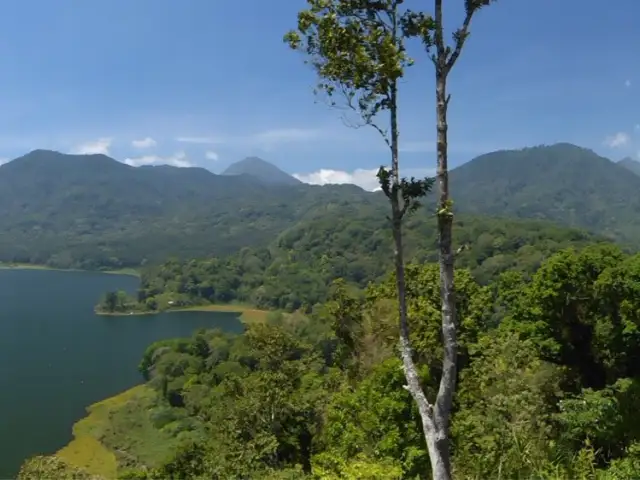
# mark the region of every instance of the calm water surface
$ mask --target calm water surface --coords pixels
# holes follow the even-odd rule
[[[0,270],[0,478],[13,478],[25,458],[38,453],[53,453],[71,440],[71,425],[85,415],[85,408],[91,404],[138,384],[143,380],[136,368],[144,350],[151,342],[161,339],[188,335],[200,328],[221,328],[228,331],[241,331],[241,325],[235,313],[185,312],[145,316],[99,317],[93,313],[93,308],[103,291],[119,289],[134,292],[139,281],[133,277],[106,274],[27,270]]]

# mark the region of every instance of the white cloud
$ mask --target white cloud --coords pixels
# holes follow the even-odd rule
[[[630,87],[632,83],[630,79],[629,81],[628,78],[625,82],[625,86],[628,87]]]
[[[136,148],[142,149],[149,148],[156,146],[157,144],[156,140],[150,137],[148,137],[138,140],[133,140],[132,142],[132,146]]]
[[[5,157],[1,157],[0,160],[0,165],[2,165],[8,163],[11,159]]]
[[[635,130],[640,130],[640,124],[637,124],[634,126]]]
[[[189,162],[185,153],[183,152],[179,152],[171,156],[164,157],[156,155],[149,155],[133,158],[128,158],[124,160],[125,164],[135,167],[149,165],[168,165],[178,167],[190,167],[195,166],[190,162]]]
[[[628,144],[630,140],[629,134],[623,132],[619,132],[615,134],[607,137],[604,142],[605,145],[611,148],[618,148],[624,146]]]
[[[378,168],[372,169],[356,169],[350,172],[330,169],[321,169],[314,172],[293,174],[294,177],[303,182],[314,185],[337,184],[354,184],[368,191],[375,191],[379,189],[379,183],[376,176]],[[401,171],[401,175],[407,177],[413,176],[418,178],[435,175],[435,169],[420,169],[414,168]]]
[[[216,152],[212,151],[208,151],[205,153],[205,157],[210,160],[215,161],[217,161],[219,158],[218,154]]]
[[[109,150],[112,144],[112,138],[100,138],[96,140],[83,143],[72,148],[71,153],[74,154],[100,154],[109,155]]]
[[[225,143],[225,140],[219,137],[200,137],[182,136],[176,138],[176,141],[182,143],[206,144],[220,144]]]

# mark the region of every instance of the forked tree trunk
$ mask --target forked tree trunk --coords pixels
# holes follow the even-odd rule
[[[428,450],[432,468],[432,472],[434,480],[450,480],[450,463],[448,430],[450,406],[452,394],[446,388],[444,396],[439,393],[434,409],[427,399],[420,381],[418,370],[413,358],[413,352],[411,347],[406,296],[405,271],[403,249],[402,214],[401,193],[399,189],[399,160],[398,155],[399,135],[397,121],[397,89],[395,84],[392,88],[390,113],[391,123],[392,180],[394,187],[390,198],[392,210],[392,227],[394,243],[394,260],[398,298],[398,307],[400,334],[400,352],[407,382],[407,388],[417,405],[422,423],[424,435]],[[455,354],[456,350],[454,345],[453,372],[455,383]],[[449,400],[444,402],[440,402],[441,397]],[[455,328],[453,334],[453,340],[455,344]],[[445,365],[448,358],[445,352]]]

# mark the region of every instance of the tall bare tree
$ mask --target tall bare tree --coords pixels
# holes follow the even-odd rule
[[[379,167],[378,176],[381,188],[389,200],[391,208],[390,220],[394,243],[394,253],[400,334],[400,351],[410,391],[414,397],[425,400],[418,405],[427,405],[412,354],[406,298],[402,223],[405,217],[419,207],[419,199],[429,191],[433,183],[432,179],[401,179],[399,161],[398,84],[406,68],[412,63],[405,51],[403,26],[408,21],[398,10],[404,0],[308,0],[309,9],[298,14],[298,29],[287,34],[285,39],[293,49],[303,51],[319,76],[317,92],[327,96],[331,105],[345,107],[356,113],[363,125],[371,126],[381,135],[389,149],[391,168]],[[420,411],[426,422],[429,412],[422,407]]]
[[[406,35],[419,37],[435,67],[436,89],[437,169],[438,199],[437,216],[439,240],[440,290],[442,310],[442,338],[444,350],[442,373],[435,405],[429,407],[432,420],[431,433],[427,434],[427,441],[432,443],[429,448],[434,480],[447,480],[451,478],[450,443],[449,427],[457,377],[457,325],[455,299],[454,266],[455,254],[452,247],[453,215],[451,195],[449,185],[448,146],[448,132],[447,113],[451,96],[447,92],[447,82],[449,74],[459,58],[470,31],[471,20],[481,8],[489,5],[495,0],[464,0],[465,16],[461,26],[453,32],[453,44],[449,46],[445,40],[443,12],[443,0],[434,0],[434,13],[432,17],[423,13],[415,13],[407,17],[407,21],[404,26]]]
[[[325,94],[332,106],[344,106],[358,115],[363,125],[371,126],[380,134],[389,148],[391,168],[381,167],[377,175],[382,189],[390,202],[393,238],[400,335],[399,343],[407,384],[405,388],[411,393],[420,413],[434,479],[446,480],[451,478],[449,427],[453,396],[455,392],[457,371],[457,346],[453,271],[452,232],[453,217],[448,182],[447,147],[447,108],[449,97],[446,92],[447,76],[458,59],[467,36],[471,18],[478,9],[488,4],[491,0],[465,0],[466,16],[462,27],[454,33],[454,48],[445,45],[443,30],[442,0],[435,0],[434,15],[400,9],[405,0],[307,0],[309,8],[298,13],[298,29],[285,34],[285,40],[292,49],[304,52],[308,63],[314,67],[319,77],[316,93]],[[406,55],[405,40],[410,37],[420,37],[436,69],[437,130],[438,140],[437,176],[440,193],[437,213],[439,230],[443,339],[444,347],[443,370],[438,393],[434,403],[428,400],[420,381],[411,346],[406,298],[402,220],[419,206],[419,199],[429,191],[433,183],[431,179],[403,179],[400,175],[399,156],[398,83],[406,68],[414,62]]]

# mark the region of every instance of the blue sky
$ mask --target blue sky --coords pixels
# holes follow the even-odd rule
[[[297,10],[305,7],[305,0],[234,0],[6,0],[0,25],[0,158],[13,158],[35,148],[49,148],[67,152],[102,151],[121,161],[205,166],[215,172],[248,155],[258,155],[311,182],[353,181],[367,186],[373,169],[387,161],[385,146],[373,130],[345,128],[338,112],[314,101],[312,90],[315,79],[300,55],[290,51],[282,42],[283,32],[295,26]],[[588,147],[615,160],[640,151],[640,64],[637,59],[640,31],[637,27],[640,5],[637,0],[616,0],[609,10],[594,0],[501,0],[478,14],[472,25],[472,34],[450,79],[450,157],[454,166],[490,150],[567,141]],[[427,171],[434,166],[435,112],[433,70],[423,53],[417,51],[417,65],[410,70],[402,87],[401,124],[404,166],[410,173]],[[447,11],[449,28],[460,22],[462,0],[447,0],[455,6]]]

